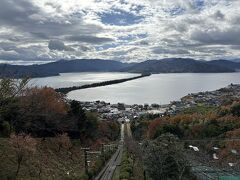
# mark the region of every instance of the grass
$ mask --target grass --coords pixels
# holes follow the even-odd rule
[[[120,172],[120,180],[124,180],[128,179],[128,180],[132,179],[133,175],[133,161],[131,157],[130,157],[128,152],[126,151],[128,150],[124,150],[121,163]]]
[[[113,175],[112,180],[119,180],[120,168],[120,166],[117,166],[115,170]]]

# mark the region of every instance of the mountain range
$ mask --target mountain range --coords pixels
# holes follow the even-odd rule
[[[0,77],[13,77],[17,78],[26,76],[33,77],[40,77],[60,75],[58,73],[78,72],[122,72],[145,73],[214,73],[233,72],[240,71],[240,62],[236,62],[225,60],[202,61],[198,60],[182,58],[168,58],[170,59],[152,60],[148,60],[143,62],[137,63],[123,63],[118,61],[97,59],[87,59],[65,60],[60,60],[55,62],[39,65],[30,65],[26,66],[20,65],[0,64]]]
[[[240,67],[240,63],[224,60],[203,61],[191,59],[176,58],[172,58],[170,59],[154,60],[150,60],[139,63],[126,68],[123,70],[130,72],[141,72],[162,73],[217,73],[230,72],[234,72],[239,71]]]

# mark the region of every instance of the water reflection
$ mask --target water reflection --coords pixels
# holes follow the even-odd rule
[[[56,76],[40,78],[35,78],[30,81],[30,85],[33,86],[39,86],[39,87],[43,86],[47,86],[55,88],[66,87],[76,86],[80,86],[82,85],[105,81],[117,79],[127,78],[136,76],[139,74],[125,73],[108,73],[110,72],[102,73],[94,73],[88,72],[86,73],[63,73],[59,75],[61,76]]]
[[[185,73],[181,74],[157,74],[147,77],[119,84],[109,86],[73,91],[68,94],[68,98],[83,101],[90,101],[103,100],[107,102],[113,103],[122,102],[128,104],[138,104],[151,103],[166,104],[171,101],[178,100],[189,93],[194,93],[202,91],[209,91],[218,89],[226,86],[232,83],[236,83],[240,84],[240,73]]]

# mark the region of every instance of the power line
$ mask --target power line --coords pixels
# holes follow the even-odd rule
[[[233,138],[223,139],[217,138],[219,139],[183,139],[178,141],[185,142],[204,142],[208,141],[206,142],[212,141],[213,142],[224,141],[228,142],[229,141],[240,141],[240,138]]]

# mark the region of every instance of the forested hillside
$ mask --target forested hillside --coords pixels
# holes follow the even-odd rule
[[[0,175],[1,179],[33,179],[31,178],[44,179],[50,177],[54,179],[64,178],[84,178],[86,175],[84,168],[83,147],[88,147],[92,149],[101,149],[102,145],[107,143],[116,141],[119,136],[119,126],[117,122],[113,121],[100,121],[96,113],[92,112],[87,112],[82,109],[79,102],[66,100],[64,96],[47,87],[43,88],[27,88],[28,79],[21,80],[3,79],[0,82]],[[99,161],[96,155],[95,157],[92,161],[91,170],[92,174],[96,174],[103,165],[93,163]],[[103,157],[106,158],[110,155],[109,153]]]
[[[226,177],[239,178],[240,162],[239,156],[240,148],[240,100],[238,99],[233,100],[225,99],[225,102],[219,107],[200,106],[183,110],[182,112],[176,115],[160,117],[151,119],[147,117],[138,120],[132,121],[131,126],[134,138],[140,142],[142,142],[142,148],[141,157],[143,158],[142,165],[137,165],[136,168],[145,167],[148,175],[154,179],[158,179],[158,177],[162,177],[162,179],[182,179],[184,175],[191,179],[198,179]],[[137,152],[135,147],[133,152]]]

